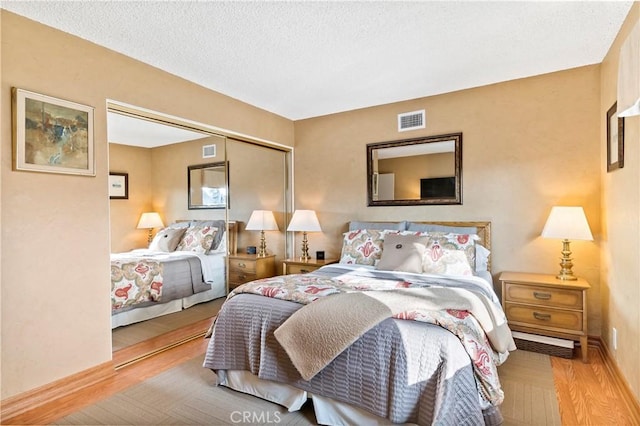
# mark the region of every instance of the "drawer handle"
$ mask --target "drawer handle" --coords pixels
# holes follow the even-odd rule
[[[533,315],[535,319],[543,321],[547,321],[551,319],[551,315],[549,314],[544,314],[536,312],[533,312]]]
[[[552,296],[550,293],[543,293],[534,291],[534,293],[533,294],[536,299],[545,300],[550,300]]]
[[[301,274],[302,273],[307,273],[311,271],[304,269],[300,269]]]
[[[241,280],[245,280],[246,279],[246,275],[239,275],[239,279]]]
[[[246,268],[246,264],[242,262],[240,262],[239,264],[238,262],[238,267],[242,268]]]

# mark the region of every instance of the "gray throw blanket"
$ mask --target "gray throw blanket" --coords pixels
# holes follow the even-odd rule
[[[305,380],[310,380],[338,355],[365,333],[383,320],[408,311],[453,309],[467,311],[473,314],[482,327],[495,350],[501,353],[515,349],[515,344],[504,318],[494,304],[477,294],[464,289],[434,287],[432,288],[410,288],[337,294],[321,298],[297,311],[275,331],[275,337],[286,351],[294,365]]]

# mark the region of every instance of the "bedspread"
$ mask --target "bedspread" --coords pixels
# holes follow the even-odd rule
[[[314,274],[288,275],[254,281],[237,288],[230,294],[229,298],[239,293],[249,293],[296,302],[307,305],[319,298],[323,298],[321,306],[310,305],[300,310],[275,331],[276,338],[285,349],[304,379],[311,378],[347,346],[377,323],[389,317],[430,323],[441,326],[457,336],[473,363],[474,371],[483,398],[494,405],[500,405],[504,397],[497,373],[497,367],[506,359],[509,350],[516,349],[502,309],[492,301],[491,293],[476,288],[477,282],[466,283],[464,288],[459,288],[461,278],[454,279],[438,276],[410,276],[402,274],[375,278],[368,272],[343,274],[338,277],[330,277]],[[353,294],[343,307],[340,303],[342,299],[337,295]],[[355,292],[361,292],[366,297],[357,297]],[[313,315],[306,312],[312,309]],[[349,310],[349,303],[354,307]]]
[[[163,266],[159,262],[139,259],[134,261],[124,260],[112,260],[111,265],[112,309],[115,310],[146,302],[159,300],[162,294],[163,278]]]
[[[328,303],[335,294],[361,290],[383,292],[391,289],[420,288],[462,288],[482,294],[488,303],[497,303],[497,317],[502,317],[503,313],[491,285],[486,281],[472,277],[462,282],[444,277],[426,277],[416,274],[383,273],[373,270],[351,270],[342,265],[324,267],[309,274],[256,281],[237,288],[230,294],[213,326],[204,366],[213,370],[245,370],[263,379],[289,384],[300,389],[350,404],[395,422],[409,422],[421,424],[495,424],[501,421],[498,406],[502,400],[502,393],[495,368],[506,359],[508,352],[498,353],[492,347],[477,319],[466,310],[446,309],[395,312],[394,317],[384,319],[366,331],[309,380],[304,380],[277,339],[275,331],[304,306],[320,298]]]

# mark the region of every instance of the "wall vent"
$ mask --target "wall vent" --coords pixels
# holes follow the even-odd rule
[[[400,132],[412,130],[425,128],[426,124],[425,114],[425,110],[416,111],[398,114],[398,131]]]
[[[217,145],[214,144],[210,145],[206,145],[202,147],[202,158],[209,158],[216,157],[216,146]]]

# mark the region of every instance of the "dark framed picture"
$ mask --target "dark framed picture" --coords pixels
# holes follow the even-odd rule
[[[94,111],[92,107],[13,87],[12,91],[13,139],[13,170],[95,176],[95,168],[93,123]]]
[[[128,173],[121,173],[109,172],[109,199],[128,199]]]
[[[617,101],[607,112],[607,171],[609,172],[624,167],[624,118],[618,117],[616,109],[617,109]]]

